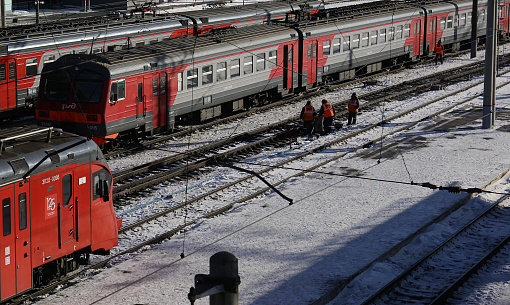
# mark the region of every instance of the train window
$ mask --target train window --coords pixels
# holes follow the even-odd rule
[[[109,101],[111,102],[115,102],[119,100],[125,99],[125,80],[119,80],[121,81],[112,82],[111,84]]]
[[[182,91],[183,89],[183,74],[182,72],[178,72],[177,77],[177,89],[178,91]]]
[[[317,43],[314,42],[313,44],[312,51],[312,58],[316,58],[317,56]]]
[[[447,17],[447,20],[446,25],[447,29],[449,29],[453,27],[453,15],[452,17],[451,15]]]
[[[361,39],[361,43],[362,47],[365,47],[369,45],[369,32],[366,32],[362,33]]]
[[[166,93],[166,76],[161,76],[160,79],[160,93],[161,95],[165,95]]]
[[[235,60],[231,60],[230,67],[231,65],[230,72],[231,78],[232,78],[240,76],[240,59],[233,59]]]
[[[390,27],[389,30],[388,34],[389,36],[389,41],[393,41],[395,38],[395,27]]]
[[[436,26],[437,22],[436,19],[432,19],[434,20],[430,20],[430,32],[435,32],[436,30]]]
[[[371,32],[370,43],[372,45],[376,45],[378,42],[378,32],[379,31],[375,30]]]
[[[92,53],[95,54],[102,53],[103,51],[103,49],[101,48],[95,48],[97,49],[93,49]]]
[[[403,27],[404,26],[399,25],[401,26],[397,26],[396,31],[396,39],[402,39]]]
[[[75,78],[74,90],[73,101],[81,103],[100,103],[103,87],[104,77],[100,74],[93,71],[87,70],[83,70]]]
[[[4,63],[2,64],[0,64],[0,81],[6,81],[7,77],[6,72],[6,64]]]
[[[268,67],[271,69],[276,67],[277,63],[277,52],[276,50],[274,51],[269,51],[268,63]]]
[[[386,43],[386,29],[381,29],[379,32],[379,42],[382,43]]]
[[[154,40],[150,40],[149,44],[154,44],[158,43],[158,40],[156,39],[152,39]]]
[[[327,40],[323,42],[323,56],[329,56],[331,51],[331,44],[330,40]]]
[[[23,230],[27,228],[27,210],[26,193],[20,193],[18,197],[19,217],[19,231]]]
[[[293,61],[293,48],[291,45],[288,50],[288,63],[292,63]],[[316,50],[316,44],[314,44],[315,48]]]
[[[153,83],[152,81],[153,85],[152,87],[153,97],[154,97],[158,96],[159,88],[158,78],[153,78]]]
[[[140,42],[136,42],[135,46],[138,47],[146,45],[145,44],[145,42],[143,41],[138,41]]]
[[[444,30],[446,26],[446,19],[445,17],[441,17],[440,22],[440,30]]]
[[[312,43],[308,44],[308,59],[311,59],[312,57]]]
[[[4,198],[2,201],[2,209],[3,229],[3,236],[7,236],[11,234],[11,199],[9,198]]]
[[[479,14],[479,18],[478,22],[484,22],[485,20],[485,9],[481,9],[483,10],[480,10]]]
[[[464,13],[460,15],[460,26],[465,26],[466,24],[466,14]]]
[[[333,54],[335,54],[340,53],[341,49],[341,38],[335,38],[333,41]]]
[[[143,87],[143,83],[139,82],[141,83],[138,83],[138,88],[137,86],[138,92],[137,99],[138,103],[142,103],[144,100],[144,94]]]
[[[261,53],[256,55],[256,72],[265,70],[265,65],[266,61],[265,57],[266,55],[265,53]]]
[[[33,58],[31,59],[27,59],[25,64],[26,76],[29,77],[34,76],[37,74],[37,70],[38,60],[37,58]]]
[[[198,85],[198,68],[194,68],[187,71],[187,88],[191,88],[199,86]]]
[[[349,51],[350,49],[350,36],[345,36],[343,40],[343,51]]]
[[[58,69],[50,72],[43,77],[40,84],[40,92],[39,92],[41,99],[51,101],[67,101],[70,92],[71,86],[71,81],[68,74],[63,70]]]
[[[110,174],[107,170],[103,169],[102,169],[94,173],[93,172],[92,180],[93,196],[93,200],[96,200],[100,198],[110,194],[111,179],[111,175]]]
[[[405,24],[404,27],[404,38],[410,37],[410,24]]]
[[[421,33],[421,23],[420,21],[414,24],[414,35],[420,35]]]
[[[216,81],[223,81],[227,79],[227,68],[226,70],[227,63],[225,62],[219,62],[221,63],[217,63],[216,77]]]
[[[253,56],[245,56],[243,62],[244,66],[243,71],[244,71],[244,75],[249,74],[251,74],[253,71]]]
[[[88,51],[86,50],[80,50],[75,53],[77,54],[87,54]]]
[[[353,35],[352,45],[352,49],[358,49],[360,46],[360,35],[358,34],[354,34],[356,35]]]
[[[62,182],[62,203],[64,207],[67,207],[71,200],[72,194],[72,178],[71,174],[68,174],[63,177]]]
[[[43,65],[45,65],[49,63],[54,62],[56,60],[56,56],[54,55],[47,55],[43,57]]]
[[[10,62],[9,65],[9,80],[11,80],[15,79],[15,74],[16,76],[15,71],[16,73],[15,64],[14,62]]]
[[[202,84],[206,85],[207,84],[213,83],[213,67],[212,65],[209,65],[202,67]]]
[[[457,13],[454,17],[454,22],[453,26],[456,27],[460,26],[459,25],[459,16]]]
[[[469,12],[467,14],[467,21],[466,19],[467,23],[467,24],[471,24],[472,18],[472,14],[473,13]]]

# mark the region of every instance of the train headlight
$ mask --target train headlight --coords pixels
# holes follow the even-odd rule
[[[96,114],[88,114],[87,117],[87,121],[92,122],[97,122],[98,120],[98,115]]]

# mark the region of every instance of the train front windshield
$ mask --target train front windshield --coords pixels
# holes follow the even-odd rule
[[[104,78],[101,74],[87,70],[83,70],[75,76],[74,81],[72,78],[65,70],[59,69],[49,72],[43,79],[41,83],[40,99],[48,101],[67,102],[71,94],[73,101],[79,103],[91,103],[95,104],[100,102],[104,83]]]
[[[71,86],[71,79],[65,70],[58,69],[50,72],[44,75],[41,82],[40,98],[43,100],[61,102],[66,102],[69,97]]]

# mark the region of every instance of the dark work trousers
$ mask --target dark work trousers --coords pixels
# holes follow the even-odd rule
[[[307,135],[311,135],[314,125],[314,120],[305,120],[303,121],[305,132]]]
[[[349,111],[348,114],[348,125],[355,124],[356,122],[356,118],[357,114],[358,113],[354,112]]]
[[[437,66],[438,60],[439,60],[442,65],[443,63],[443,55],[439,54],[436,54],[435,57],[435,63]]]
[[[331,132],[333,123],[334,116],[330,116],[332,117],[324,117],[324,121],[323,126],[324,124],[324,130],[325,134],[329,134]]]

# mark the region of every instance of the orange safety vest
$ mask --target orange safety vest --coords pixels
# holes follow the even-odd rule
[[[304,109],[303,118],[304,121],[312,121],[314,118],[314,109],[312,105],[305,105]]]
[[[351,112],[358,112],[358,109],[356,107],[357,101],[355,99],[351,99],[348,104],[348,111]]]
[[[438,54],[439,55],[443,55],[444,53],[444,45],[441,43],[440,43],[436,44],[436,45],[434,53]]]
[[[326,117],[330,117],[334,116],[333,108],[331,104],[330,103],[326,103],[322,105],[322,106],[324,110],[323,115],[326,119]]]

